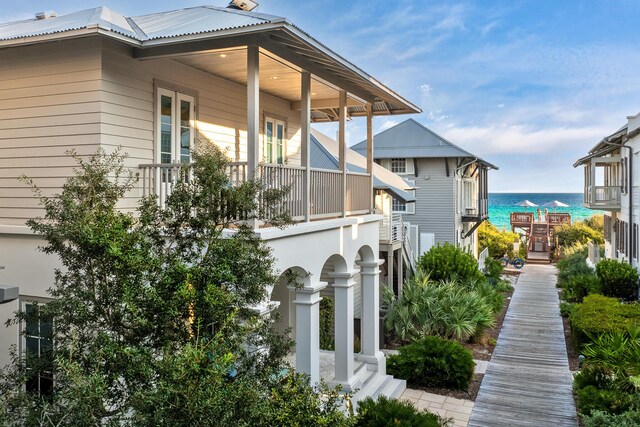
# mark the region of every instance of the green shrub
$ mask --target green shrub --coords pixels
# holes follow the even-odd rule
[[[423,336],[433,335],[460,340],[465,340],[474,335],[480,330],[493,326],[496,322],[494,308],[498,303],[497,299],[502,297],[495,289],[483,282],[468,281],[465,285],[458,280],[443,282],[434,282],[429,280],[429,276],[419,270],[412,278],[404,283],[402,298],[396,298],[390,289],[383,287],[383,295],[384,305],[389,307],[385,323],[388,332],[401,342],[408,342]]]
[[[447,340],[437,337],[425,337],[399,349],[400,353],[387,359],[387,372],[393,376],[407,380],[410,385],[441,387],[452,389],[467,390],[470,382],[473,377],[475,364],[472,357],[472,353],[457,342]]]
[[[562,317],[569,317],[575,307],[575,303],[565,302],[567,301],[563,301],[561,302],[560,303],[560,313]]]
[[[587,295],[594,294],[598,294],[602,293],[600,281],[596,275],[592,273],[582,273],[571,277],[566,281],[562,295],[563,299],[572,302],[582,302]]]
[[[613,298],[606,297],[601,295],[593,294],[584,298],[583,303],[577,304],[570,315],[569,320],[576,344],[581,345],[592,341],[590,337],[596,337],[604,333],[619,331],[626,331],[631,327],[640,326],[640,305],[636,304],[624,304]]]
[[[442,419],[438,415],[425,411],[420,411],[410,402],[391,399],[381,395],[376,401],[368,397],[358,403],[358,412],[355,421],[355,427],[391,427],[395,426],[418,427],[443,427],[447,425],[447,421]]]
[[[557,286],[563,288],[571,278],[580,275],[594,274],[593,270],[586,264],[587,255],[587,251],[586,247],[575,247],[574,250],[566,251],[562,259],[559,260],[557,264],[558,272]]]
[[[606,259],[599,262],[596,266],[596,273],[601,283],[603,295],[624,299],[630,301],[637,299],[638,289],[638,273],[636,269],[629,264],[624,262],[619,262],[616,260]]]
[[[630,411],[615,415],[609,414],[603,411],[595,410],[591,412],[591,416],[586,416],[582,418],[584,427],[635,427],[640,426],[640,411],[636,410]]]
[[[462,281],[471,280],[484,280],[484,275],[479,270],[477,260],[470,254],[453,244],[446,243],[443,245],[438,245],[433,247],[418,260],[418,267],[428,274],[433,281],[448,280],[456,278]]]
[[[590,385],[576,391],[577,408],[579,412],[585,415],[591,415],[594,410],[603,411],[612,414],[619,414],[630,410],[634,405],[636,398],[633,394],[613,389],[599,389],[594,386]]]
[[[335,350],[335,334],[334,321],[335,317],[334,312],[334,303],[333,299],[325,297],[320,302],[320,309],[319,307],[320,315],[320,349],[325,350]]]
[[[502,273],[504,269],[501,262],[493,258],[487,258],[485,261],[484,272],[488,282],[493,285],[497,284],[500,280]]]
[[[557,241],[559,246],[570,246],[578,243],[585,244],[591,241],[593,241],[598,244],[604,244],[604,235],[603,230],[598,230],[590,227],[587,223],[578,221],[570,225],[562,225],[556,232]]]
[[[525,245],[521,243],[519,253],[514,253],[513,246],[514,241],[520,241],[520,236],[516,233],[511,232],[499,229],[489,222],[485,220],[478,228],[478,243],[479,251],[483,251],[485,247],[489,249],[489,256],[492,258],[499,258],[505,255],[505,254],[511,258],[516,257],[524,258],[525,254]]]
[[[573,385],[575,390],[579,390],[591,386],[601,389],[609,389],[613,387],[612,379],[608,372],[599,367],[586,366],[574,376]]]

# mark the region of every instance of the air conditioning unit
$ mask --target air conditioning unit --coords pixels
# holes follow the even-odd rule
[[[258,7],[258,3],[254,1],[250,0],[231,0],[227,7],[242,10],[249,12],[253,10]]]

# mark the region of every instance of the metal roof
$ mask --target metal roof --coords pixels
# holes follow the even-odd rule
[[[374,136],[374,155],[375,159],[392,158],[472,158],[492,169],[499,169],[496,166],[461,148],[437,134],[413,119],[409,119],[381,132]],[[361,154],[366,153],[366,140],[351,147],[351,149]]]
[[[320,169],[335,170],[339,170],[339,164],[337,155],[338,145],[336,141],[316,130],[312,128],[311,137],[311,147],[310,151],[311,167]],[[399,176],[374,163],[373,168],[374,180],[373,185],[375,189],[384,190],[388,192],[394,197],[404,202],[415,202],[415,197],[406,191],[412,187]],[[347,171],[358,173],[366,173],[366,158],[348,148],[347,153]]]
[[[614,145],[616,140],[627,134],[628,128],[628,124],[625,124],[614,133],[604,138],[600,141],[590,150],[588,155],[577,160],[573,165],[574,168],[586,163],[590,162],[592,158],[604,156],[620,148],[622,141],[617,145]]]
[[[213,6],[201,6],[134,17],[125,17],[105,7],[94,8],[41,20],[33,19],[0,24],[0,47],[13,46],[97,34],[115,38],[133,46],[133,57],[142,59],[216,50],[215,41],[226,47],[247,46],[247,36],[254,43],[300,68],[305,69],[334,85],[345,89],[362,100],[373,104],[374,115],[404,114],[422,112],[419,108],[282,17]],[[336,120],[330,112],[321,110],[314,114],[314,120],[321,121]],[[349,115],[366,115],[365,107],[349,107]]]

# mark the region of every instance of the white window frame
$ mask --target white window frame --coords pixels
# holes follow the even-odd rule
[[[264,124],[263,142],[262,151],[263,163],[268,164],[279,164],[281,165],[286,163],[287,133],[287,124],[285,120],[278,119],[269,115],[265,115]],[[277,135],[279,126],[282,130],[282,136],[281,147],[282,153],[281,157],[278,157],[278,142]],[[268,126],[272,125],[272,139],[271,146],[269,149],[268,134]]]
[[[156,163],[189,163],[191,160],[191,155],[185,156],[181,154],[181,132],[183,127],[180,124],[181,102],[186,101],[190,103],[189,135],[189,152],[195,150],[196,118],[195,97],[181,92],[158,87],[156,97],[156,139],[155,143],[156,151],[155,159]],[[162,146],[161,142],[162,134],[162,96],[170,98],[172,102],[171,123],[171,149],[169,162],[162,162]]]
[[[40,336],[40,331],[38,331],[38,336],[27,336],[27,326],[26,321],[20,322],[20,353],[22,356],[26,356],[27,348],[27,338],[34,338],[38,339],[38,351],[40,356],[42,336]],[[22,311],[26,313],[27,309],[27,306],[36,304],[43,305],[47,302],[37,299],[26,299],[20,301],[20,306]],[[41,389],[40,380],[42,376],[38,375],[38,393],[40,394]],[[52,382],[55,382],[52,372]],[[23,385],[26,391],[27,384]],[[40,329],[40,323],[37,328]],[[53,328],[53,324],[51,327]]]
[[[392,202],[392,213],[411,214],[415,214],[415,208],[416,202],[410,203],[405,203],[400,201],[393,197]],[[409,180],[405,180],[410,187],[415,187],[415,181]],[[416,192],[414,188],[410,190],[403,190],[411,194],[415,197]],[[399,206],[403,208],[403,210],[398,210]]]
[[[409,159],[403,158],[391,158],[390,161],[390,171],[397,174],[404,174],[408,173],[407,170],[407,160]]]

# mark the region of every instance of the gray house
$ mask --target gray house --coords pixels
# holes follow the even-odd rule
[[[393,212],[402,214],[404,222],[409,224],[411,238],[419,256],[435,244],[448,242],[470,250],[477,256],[477,227],[488,218],[488,170],[498,168],[475,155],[466,151],[438,135],[413,119],[409,119],[374,136],[374,158],[375,162],[401,176],[414,188],[416,200],[415,204],[405,204],[398,200],[393,201]],[[366,155],[366,140],[351,147],[355,151]]]

